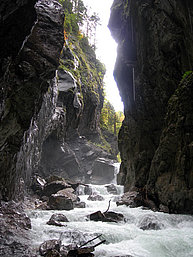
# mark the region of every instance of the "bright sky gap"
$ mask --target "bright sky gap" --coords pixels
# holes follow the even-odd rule
[[[104,79],[105,85],[106,98],[109,100],[114,107],[116,112],[117,111],[123,111],[123,104],[121,100],[117,86],[113,76],[113,71],[116,59],[117,48],[117,44],[111,36],[109,29],[107,27],[110,15],[110,9],[112,5],[113,1],[114,0],[84,0],[85,7],[86,6],[91,7],[92,11],[92,12],[96,12],[99,16],[101,20],[100,19],[101,26],[98,26],[96,34],[96,39],[97,37],[96,44],[96,54],[98,59],[99,59],[105,64],[106,68],[106,74]]]

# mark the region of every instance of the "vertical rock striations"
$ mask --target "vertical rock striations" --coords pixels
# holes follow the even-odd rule
[[[118,56],[115,66],[114,75],[118,85],[125,108],[125,119],[119,134],[119,147],[122,159],[121,170],[119,178],[119,182],[125,185],[126,192],[133,186],[147,189],[150,197],[154,198],[158,204],[162,203],[169,206],[171,212],[175,212],[188,213],[192,212],[190,208],[192,196],[192,177],[191,147],[192,132],[188,131],[191,126],[191,98],[187,97],[183,99],[176,92],[172,97],[181,79],[183,73],[193,69],[193,48],[192,44],[193,36],[193,3],[190,1],[142,0],[125,0],[119,1],[115,0],[111,12],[109,24],[112,34],[118,43]],[[179,113],[184,118],[189,117],[187,127],[185,121],[182,121],[180,127],[178,118],[174,117],[170,120],[171,113]],[[173,136],[165,135],[172,123],[176,131]],[[191,88],[191,82],[183,82],[187,85],[180,84],[180,88],[182,87]],[[176,95],[178,95],[178,104],[173,103]],[[189,140],[184,138],[184,134],[188,133]],[[164,122],[166,115],[166,124]]]
[[[0,126],[0,194],[1,198],[5,200],[13,198],[15,193],[16,185],[19,175],[16,171],[16,167],[17,155],[21,146],[24,133],[29,129],[32,117],[37,114],[41,106],[44,93],[48,90],[49,82],[55,75],[55,71],[58,65],[60,53],[63,45],[63,23],[64,17],[62,9],[59,3],[53,0],[38,1],[34,7],[35,1],[17,1],[17,5],[11,4],[10,1],[3,1],[10,8],[6,9],[1,2],[1,25],[2,29],[1,52],[5,46],[5,52],[1,57],[1,89],[0,94],[1,98],[0,109],[0,117],[1,121]],[[15,20],[15,24],[13,30],[9,30]],[[12,48],[7,40],[11,41],[12,45],[16,45]],[[7,29],[8,31],[7,37],[5,35]],[[5,14],[5,9],[8,12]]]

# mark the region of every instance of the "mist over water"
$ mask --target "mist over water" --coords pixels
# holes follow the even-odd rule
[[[144,210],[141,208],[132,208],[124,206],[116,206],[116,200],[123,192],[123,187],[116,185],[119,195],[113,195],[108,193],[105,185],[89,185],[92,187],[92,191],[103,196],[105,200],[103,201],[87,201],[88,195],[84,195],[81,187],[79,188],[80,200],[86,202],[86,208],[81,209],[77,208],[70,211],[46,211],[36,210],[27,212],[32,222],[31,240],[34,246],[38,248],[40,244],[46,240],[53,239],[62,239],[62,244],[69,244],[75,242],[80,242],[86,239],[87,240],[94,238],[97,234],[102,234],[101,239],[105,239],[106,243],[96,247],[95,256],[105,257],[122,256],[130,255],[134,257],[189,257],[193,256],[193,217],[186,215],[178,215],[166,214],[159,212],[154,212],[150,210]],[[87,216],[92,213],[98,211],[104,212],[107,210],[108,204],[111,198],[110,211],[122,213],[125,217],[127,222],[111,223],[90,221]],[[47,225],[46,223],[54,213],[64,213],[70,222],[65,223],[67,227],[58,227]],[[160,228],[159,230],[143,230],[141,228],[149,218],[158,224]]]

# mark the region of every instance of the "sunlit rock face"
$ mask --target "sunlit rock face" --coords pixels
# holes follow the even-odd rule
[[[157,204],[163,203],[169,207],[171,212],[191,213],[190,207],[192,196],[192,161],[191,163],[192,153],[190,147],[192,140],[192,134],[188,128],[189,139],[184,140],[184,132],[187,128],[184,122],[179,128],[177,118],[169,121],[166,112],[178,112],[177,105],[172,107],[168,103],[178,86],[182,78],[183,73],[192,69],[193,63],[193,48],[192,44],[193,36],[193,3],[190,1],[150,1],[146,0],[126,1],[119,1],[115,0],[111,10],[111,14],[109,25],[112,34],[118,43],[118,54],[115,66],[114,75],[118,85],[125,109],[125,119],[119,134],[119,147],[121,154],[122,161],[119,182],[125,185],[126,192],[133,186],[140,188],[147,188],[147,193],[155,200]],[[190,108],[183,107],[183,117],[184,121],[188,116],[192,117]],[[174,126],[174,132],[175,136],[170,136],[165,134],[172,122]],[[178,104],[191,106],[190,97],[184,102],[179,95]],[[167,146],[163,147],[163,142],[167,142]],[[165,117],[168,122],[165,123]],[[175,131],[178,126],[178,132]]]
[[[0,199],[8,200],[14,197],[16,188],[18,188],[18,180],[19,174],[16,170],[17,155],[21,146],[24,132],[29,129],[32,117],[37,114],[41,106],[43,96],[50,84],[50,80],[55,76],[55,71],[58,64],[60,54],[63,44],[63,26],[64,16],[62,8],[58,2],[49,0],[37,2],[34,8],[35,1],[19,1],[15,4],[7,0],[0,4],[1,20],[0,19],[1,37],[0,47],[1,49],[1,62],[0,73],[1,77],[0,106],[0,146],[1,150],[0,155]]]

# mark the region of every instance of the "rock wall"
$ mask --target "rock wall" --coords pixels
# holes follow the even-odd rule
[[[0,22],[1,32],[1,44],[0,42],[1,53],[0,82],[1,80],[0,103],[0,150],[0,199],[8,200],[14,197],[20,175],[16,168],[17,156],[20,149],[25,131],[29,129],[32,117],[39,112],[42,103],[43,97],[49,86],[51,80],[55,75],[55,71],[58,65],[60,53],[63,45],[63,27],[64,15],[61,6],[57,1],[46,0],[37,2],[34,8],[35,1],[18,1],[15,4],[10,1],[3,1],[0,5],[1,18]]]
[[[94,51],[88,43],[87,38],[82,38],[83,42],[71,34],[63,47],[59,69],[57,73],[57,80],[58,95],[55,106],[51,107],[54,109],[55,125],[46,130],[43,136],[36,136],[40,151],[38,156],[39,160],[38,165],[34,163],[35,158],[31,157],[32,169],[31,174],[37,173],[45,178],[51,175],[61,176],[67,179],[90,183],[92,181],[96,182],[91,177],[94,170],[94,165],[98,158],[105,158],[106,166],[112,166],[112,159],[116,161],[116,154],[115,156],[105,151],[97,145],[101,143],[100,135],[99,118],[104,99],[103,94],[103,83],[102,79],[104,72],[104,67],[96,58]],[[53,118],[49,122],[44,116],[44,127],[49,127],[53,122]],[[111,170],[112,176],[114,176],[114,166]],[[40,126],[38,130],[41,131],[42,124],[38,122]],[[101,77],[97,74],[102,73]]]
[[[190,208],[192,196],[192,184],[186,180],[192,180],[192,175],[190,171],[192,167],[191,161],[182,168],[180,161],[176,159],[175,154],[183,153],[184,160],[191,158],[191,151],[187,150],[191,144],[191,135],[190,141],[184,140],[183,132],[186,126],[178,127],[178,135],[169,139],[169,135],[163,136],[168,126],[163,122],[168,119],[167,112],[179,112],[179,109],[171,109],[169,98],[173,95],[185,72],[191,70],[193,65],[193,48],[192,44],[193,36],[193,3],[190,1],[177,1],[173,0],[169,1],[149,0],[123,0],[121,1],[115,0],[111,10],[111,14],[109,25],[113,36],[118,43],[118,57],[115,65],[114,76],[119,88],[121,96],[123,100],[125,109],[125,119],[119,134],[119,147],[121,154],[122,161],[119,182],[125,185],[125,190],[128,191],[134,186],[148,190],[149,196],[155,200],[158,204],[163,203],[169,206],[171,212],[176,212],[187,213],[191,212]],[[190,109],[184,107],[184,117],[192,116]],[[163,141],[167,143],[167,151],[163,149]],[[178,122],[177,117],[174,121],[174,128]],[[186,105],[191,107],[191,102],[187,102]],[[176,140],[179,142],[185,142],[177,145]],[[182,157],[180,159],[182,163]]]
[[[19,153],[16,168],[18,171],[22,171],[22,176],[26,186],[30,188],[33,176],[38,175],[46,178],[52,175],[61,176],[66,179],[72,179],[73,181],[90,182],[92,181],[96,183],[98,177],[93,179],[94,166],[100,157],[105,158],[103,166],[108,167],[114,178],[114,168],[112,159],[116,160],[116,156],[101,149],[97,144],[102,144],[100,136],[99,118],[104,99],[103,94],[103,85],[104,67],[96,57],[95,52],[89,44],[86,38],[79,39],[73,34],[69,34],[61,53],[60,64],[56,73],[56,77],[51,81],[47,92],[44,96],[43,102],[39,113],[33,118],[29,129],[25,134],[23,143]],[[113,180],[107,178],[110,183]],[[106,176],[104,173],[104,180]],[[103,179],[99,182],[102,183]]]

